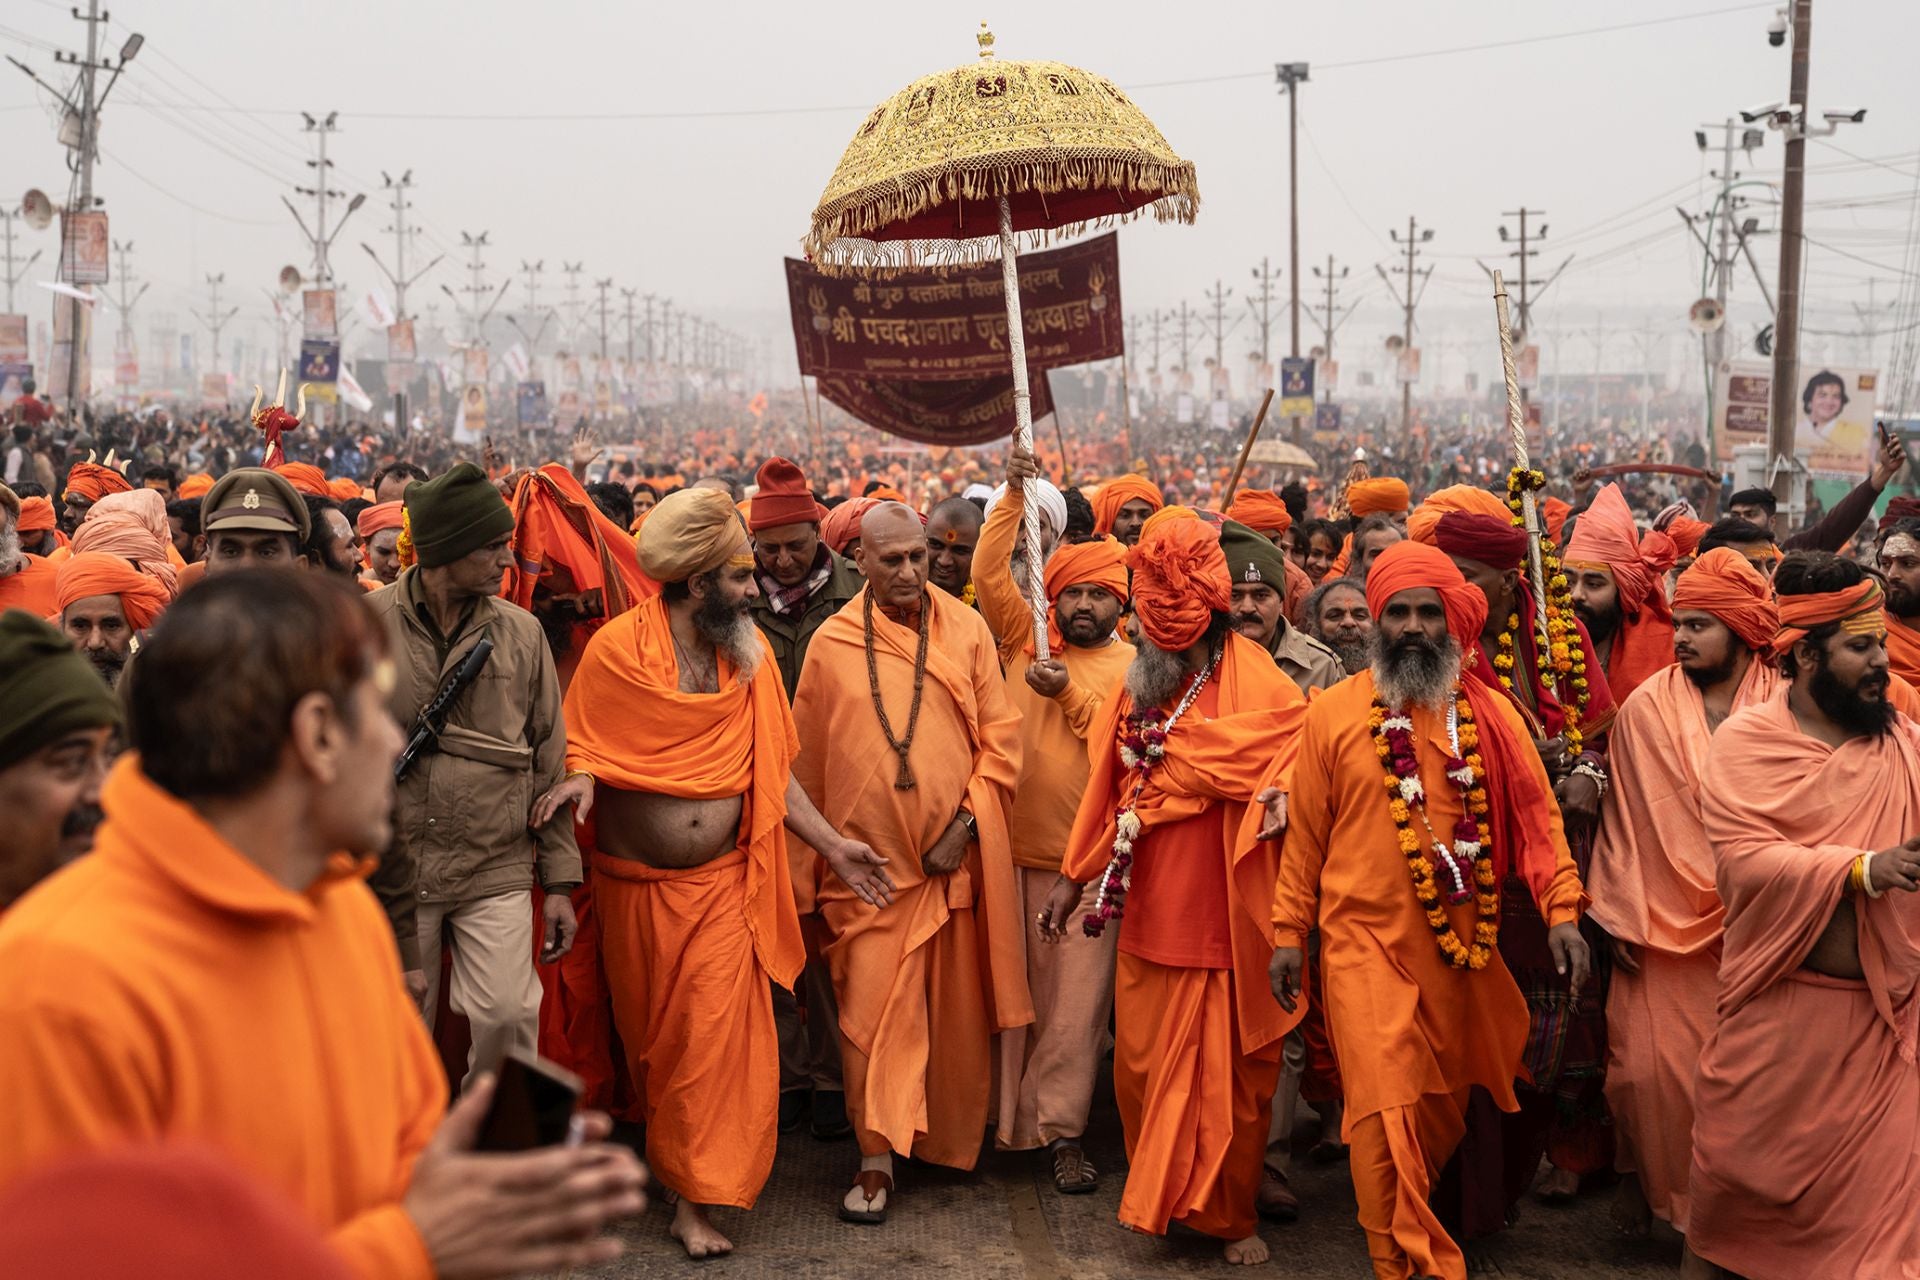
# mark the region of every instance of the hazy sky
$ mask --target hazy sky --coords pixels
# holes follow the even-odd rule
[[[1536,270],[1575,260],[1538,309],[1538,330],[1560,329],[1567,368],[1590,368],[1598,313],[1609,367],[1635,366],[1638,334],[1656,324],[1655,349],[1684,354],[1682,315],[1700,291],[1700,258],[1672,206],[1699,208],[1707,168],[1691,137],[1696,125],[1787,94],[1788,53],[1766,43],[1771,6],[1671,0],[1513,5],[1366,0],[1322,4],[1039,2],[990,8],[868,3],[604,4],[338,0],[303,4],[119,0],[107,44],[139,29],[148,42],[107,105],[96,185],[150,290],[137,315],[142,339],[155,313],[206,309],[204,274],[225,271],[227,295],[264,334],[265,295],[279,269],[309,256],[279,197],[310,181],[299,111],[340,113],[335,184],[371,197],[335,243],[335,270],[350,287],[379,279],[359,241],[391,253],[378,175],[413,170],[421,255],[454,250],[413,299],[415,312],[467,277],[457,270],[459,231],[489,231],[489,276],[544,258],[543,302],[561,298],[561,260],[772,339],[790,368],[780,257],[794,253],[825,180],[866,109],[918,75],[973,58],[976,22],[992,21],[1001,57],[1048,57],[1094,69],[1130,89],[1177,150],[1197,164],[1204,204],[1195,227],[1134,226],[1122,234],[1128,311],[1193,303],[1220,277],[1243,315],[1253,264],[1286,259],[1286,109],[1272,82],[1277,59],[1313,64],[1301,101],[1302,268],[1329,255],[1352,267],[1344,297],[1361,305],[1337,339],[1351,361],[1372,360],[1399,318],[1375,272],[1410,213],[1434,231],[1421,340],[1448,382],[1492,341],[1490,294],[1474,257],[1499,264],[1501,211],[1544,208],[1550,231]],[[1810,148],[1809,328],[1858,331],[1851,304],[1894,300],[1920,158],[1920,94],[1911,89],[1909,3],[1820,4],[1813,43],[1812,105],[1871,108],[1869,119],[1832,139],[1869,165],[1819,143]],[[37,185],[61,200],[67,173],[42,96],[12,66],[0,67],[0,200]],[[62,86],[49,49],[84,39],[64,0],[13,0],[0,18],[0,47]],[[1703,12],[1715,15],[1474,52],[1435,52]],[[1734,330],[1745,338],[1766,316],[1744,267],[1734,289]],[[1783,152],[1776,134],[1740,169],[1776,181]],[[49,231],[25,239],[46,252],[30,278],[49,278],[56,237]],[[1229,337],[1229,354],[1258,340],[1246,321]],[[1761,242],[1761,266],[1773,288],[1773,245]],[[29,288],[23,308],[44,315],[44,294]],[[501,309],[525,304],[517,285]]]

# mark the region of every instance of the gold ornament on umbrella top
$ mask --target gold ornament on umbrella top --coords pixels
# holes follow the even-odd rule
[[[870,112],[845,151],[813,215],[803,248],[824,273],[885,273],[917,267],[974,264],[1000,258],[1008,316],[1017,446],[1032,450],[1031,402],[1019,305],[1017,237],[1033,247],[1094,227],[1151,213],[1160,221],[1193,222],[1200,201],[1194,167],[1179,157],[1140,109],[1111,81],[1067,64],[1040,60],[998,61],[992,33],[981,23],[978,61],[916,80]],[[1048,657],[1038,503],[1025,503],[1026,594],[1032,607],[1036,657]]]

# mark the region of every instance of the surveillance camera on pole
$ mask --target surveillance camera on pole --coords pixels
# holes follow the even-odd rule
[[[1739,114],[1744,123],[1753,124],[1766,120],[1771,125],[1772,118],[1786,109],[1786,103],[1775,101],[1757,107],[1741,110]]]
[[[1777,48],[1785,45],[1790,29],[1790,23],[1787,9],[1782,8],[1777,11],[1766,27],[1769,45]]]

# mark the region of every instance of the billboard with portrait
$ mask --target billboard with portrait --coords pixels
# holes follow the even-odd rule
[[[1814,475],[1856,481],[1866,476],[1879,449],[1873,423],[1877,397],[1878,371],[1846,367],[1802,364],[1795,399],[1795,450],[1806,457],[1808,468]],[[1735,446],[1766,443],[1771,401],[1772,367],[1766,361],[1732,361],[1721,365],[1715,391],[1715,422],[1718,452],[1722,460],[1731,460]]]

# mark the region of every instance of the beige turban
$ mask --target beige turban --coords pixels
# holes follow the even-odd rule
[[[641,568],[659,582],[682,582],[724,566],[736,553],[750,554],[741,550],[747,539],[745,527],[727,492],[708,488],[689,488],[666,496],[651,510],[639,534],[638,551]]]

